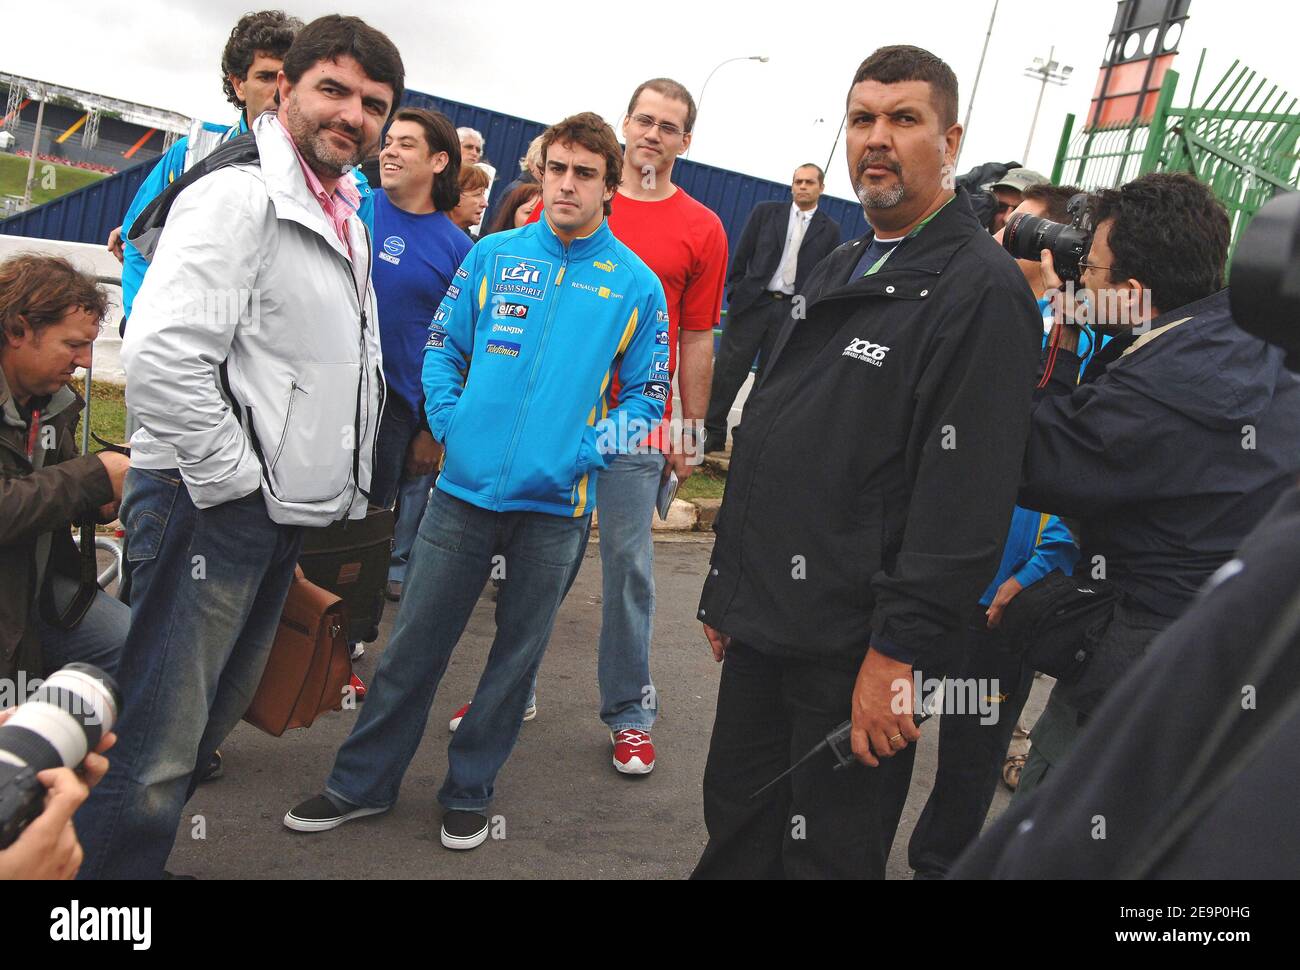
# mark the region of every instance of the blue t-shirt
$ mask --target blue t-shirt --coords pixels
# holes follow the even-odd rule
[[[874,265],[883,257],[891,253],[907,237],[901,237],[893,240],[881,240],[874,238],[866,247],[850,279],[856,280],[867,274]]]
[[[373,282],[377,300],[384,372],[390,393],[399,396],[417,415],[423,412],[422,364],[429,326],[457,270],[472,246],[472,240],[443,213],[411,214],[394,206],[381,189],[373,190],[375,220]]]

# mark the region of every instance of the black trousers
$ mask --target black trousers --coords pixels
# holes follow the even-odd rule
[[[834,758],[826,751],[755,800],[750,795],[785,770],[849,717],[856,670],[773,657],[733,640],[724,659],[714,725],[703,785],[705,822],[710,839],[691,878],[882,878],[910,783],[914,757],[914,745],[872,769],[861,765],[833,771]]]
[[[770,357],[777,336],[791,309],[791,300],[785,299],[777,300],[765,292],[751,308],[728,315],[714,366],[710,398],[705,425],[710,441],[725,443],[730,410],[740,389],[751,369],[756,356],[760,356],[760,376]]]
[[[1033,672],[1016,655],[998,648],[998,634],[986,628],[981,609],[964,631],[962,659],[954,665],[954,679],[974,681],[981,696],[996,698],[988,716],[968,709],[959,713],[945,701],[945,709],[939,720],[939,743],[935,783],[909,842],[908,860],[918,879],[944,877],[963,850],[979,836],[997,787],[1011,736],[1033,684]]]

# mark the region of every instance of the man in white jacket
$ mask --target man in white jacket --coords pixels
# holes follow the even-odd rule
[[[367,231],[356,214],[357,194],[345,171],[376,152],[381,128],[401,99],[404,75],[400,54],[388,38],[356,18],[327,15],[304,28],[286,55],[279,79],[280,109],[257,120],[252,133],[240,162],[217,167],[172,195],[152,245],[152,266],[136,299],[123,350],[129,406],[139,418],[121,512],[133,564],[132,623],[119,674],[124,700],[112,770],[77,817],[86,855],[83,878],[160,878],[196,774],[245,711],[259,683],[299,552],[302,527],[364,516],[383,385]]]

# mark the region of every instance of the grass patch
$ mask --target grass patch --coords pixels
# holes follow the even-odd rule
[[[677,497],[686,500],[706,498],[713,499],[722,498],[726,482],[726,475],[707,465],[702,465],[697,467],[693,474],[679,488]]]
[[[106,382],[93,381],[90,400],[91,420],[91,431],[108,441],[116,443],[125,443],[125,429],[126,411],[124,387]],[[70,383],[84,398],[83,378],[77,378]],[[92,443],[92,451],[98,450],[99,446]]]
[[[38,157],[35,172],[35,184],[33,190],[33,204],[42,204],[77,189],[98,181],[105,177],[104,173],[42,161]],[[9,195],[22,197],[25,189],[29,159],[0,152],[0,197]]]

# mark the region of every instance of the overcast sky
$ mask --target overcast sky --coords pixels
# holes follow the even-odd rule
[[[413,2],[287,0],[286,9],[305,20],[330,12],[355,13],[389,34],[403,53],[409,88],[547,123],[579,110],[596,110],[616,125],[637,82],[658,74],[677,78],[701,101],[701,87],[712,69],[726,58],[765,54],[770,62],[738,61],[718,69],[703,95],[692,159],[784,182],[802,161],[825,163],[840,124],[846,91],[857,64],[878,46],[903,42],[926,47],[946,60],[958,74],[965,117],[994,0],[835,1],[814,6],[788,2],[707,3],[701,2],[546,4],[513,0]],[[64,0],[56,16],[31,16],[22,23],[23,43],[5,43],[0,69],[223,122],[232,116],[219,87],[219,54],[232,25],[257,0],[131,0],[126,4]],[[959,170],[985,161],[1018,159],[1049,175],[1065,113],[1085,116],[1116,9],[1113,0],[1046,3],[1041,0],[1000,0]],[[1272,0],[1193,0],[1175,67],[1184,75],[1175,104],[1186,104],[1200,50],[1209,47],[1197,103],[1236,57],[1300,96],[1300,59],[1294,54],[1296,14]],[[1022,158],[1040,85],[1021,73],[1035,56],[1046,57],[1055,44],[1057,61],[1075,67],[1070,84],[1047,88],[1029,156]],[[828,190],[850,196],[842,138],[828,173]],[[8,40],[18,33],[9,17]]]

